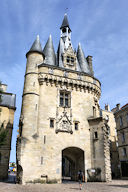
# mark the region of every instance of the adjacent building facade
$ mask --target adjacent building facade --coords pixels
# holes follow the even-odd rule
[[[77,180],[77,174],[80,169],[82,170],[85,176],[85,180],[110,181],[111,177],[110,148],[110,132],[109,119],[102,115],[99,103],[101,92],[101,85],[98,79],[94,77],[92,62],[92,56],[85,57],[84,53],[80,44],[79,43],[77,51],[73,48],[71,40],[71,30],[66,13],[65,15],[60,30],[60,39],[58,47],[57,54],[55,54],[51,34],[43,50],[40,43],[39,35],[26,55],[27,61],[23,93],[21,114],[19,124],[19,135],[17,139],[17,182],[25,184],[26,183],[42,180],[51,181],[62,182],[63,179],[68,178],[72,180]]]
[[[127,177],[128,179],[128,104],[127,104],[120,108],[120,105],[118,104],[114,111],[115,111],[115,115],[116,123],[117,132],[118,140],[118,146],[119,154],[120,166],[121,176],[122,178],[126,178]]]
[[[110,152],[111,168],[112,177],[113,179],[117,178],[120,178],[119,160],[118,145],[118,140],[117,135],[116,124],[114,116],[114,112],[111,110],[110,109],[109,105],[107,105],[109,104],[105,105],[105,109],[103,110],[102,111],[102,116],[107,119],[108,119],[108,125],[110,128],[109,136],[110,142]]]
[[[13,126],[14,115],[16,108],[16,95],[11,93],[6,92],[7,85],[3,84],[0,84],[0,120],[0,156],[0,179],[6,179],[8,176],[9,161],[10,155],[11,145],[11,141]]]

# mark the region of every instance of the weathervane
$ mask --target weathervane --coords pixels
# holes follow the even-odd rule
[[[65,12],[67,15],[68,8],[65,8]]]

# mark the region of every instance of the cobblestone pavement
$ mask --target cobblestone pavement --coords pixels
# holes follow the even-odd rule
[[[0,182],[0,192],[76,192],[81,190],[79,190],[79,186],[77,182],[68,182],[60,184],[35,184],[19,185],[17,184]],[[128,192],[128,180],[113,180],[112,182],[108,183],[88,183],[84,183],[83,185],[83,189],[80,191],[86,192]]]

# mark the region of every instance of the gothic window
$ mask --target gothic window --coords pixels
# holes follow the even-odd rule
[[[60,106],[63,107],[70,107],[70,92],[64,91],[60,91]]]
[[[54,119],[50,119],[50,128],[54,128]]]

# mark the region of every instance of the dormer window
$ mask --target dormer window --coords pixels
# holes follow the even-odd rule
[[[74,65],[75,59],[74,57],[67,56],[67,64],[72,65]]]
[[[71,63],[74,63],[74,59],[75,58],[71,57]]]
[[[67,56],[67,63],[70,63],[70,58],[71,57]]]

